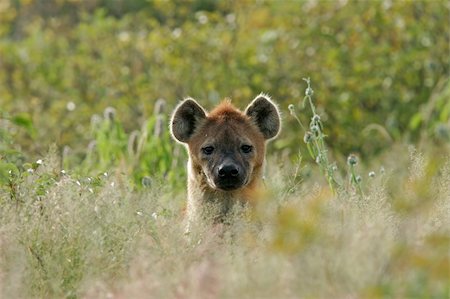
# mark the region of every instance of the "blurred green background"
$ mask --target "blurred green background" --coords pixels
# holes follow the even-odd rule
[[[222,1],[76,0],[0,0],[0,176],[6,177],[8,171],[23,168],[25,162],[33,161],[45,155],[51,145],[56,144],[62,167],[86,173],[105,171],[114,166],[131,172],[137,181],[147,176],[173,176],[171,169],[183,169],[184,151],[170,139],[167,131],[169,114],[178,101],[187,96],[194,97],[209,109],[225,97],[231,97],[236,105],[242,108],[260,92],[268,93],[277,101],[284,115],[283,132],[270,148],[288,155],[294,155],[305,148],[302,143],[303,134],[286,108],[293,103],[305,124],[309,122],[310,112],[301,108],[306,84],[301,78],[311,77],[315,101],[325,126],[329,148],[336,154],[360,153],[364,157],[380,154],[395,142],[427,142],[438,145],[449,141],[450,113],[449,55],[450,33],[449,1]]]

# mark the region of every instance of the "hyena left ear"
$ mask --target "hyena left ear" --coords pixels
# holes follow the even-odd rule
[[[248,116],[255,122],[265,138],[266,139],[271,139],[275,137],[279,133],[280,129],[280,115],[278,109],[268,96],[263,94],[259,94],[249,105],[245,111],[246,115]]]
[[[176,107],[171,118],[170,129],[173,137],[180,142],[187,143],[194,133],[196,128],[198,128],[200,122],[206,118],[206,112],[195,100],[191,98],[187,98]]]

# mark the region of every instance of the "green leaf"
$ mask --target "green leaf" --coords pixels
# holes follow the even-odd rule
[[[422,120],[422,116],[419,112],[412,117],[410,121],[409,126],[412,130],[414,130],[418,129],[421,124],[423,119]]]
[[[16,125],[25,129],[29,135],[33,138],[36,136],[36,131],[31,118],[29,114],[24,113],[14,116],[11,120],[11,122]]]

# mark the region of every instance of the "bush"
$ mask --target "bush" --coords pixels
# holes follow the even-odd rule
[[[449,45],[445,37],[450,35],[447,23],[449,12],[444,1],[420,2],[295,2],[219,3],[214,1],[172,2],[122,1],[64,2],[54,1],[22,1],[6,4],[2,11],[0,54],[2,58],[0,72],[0,96],[3,110],[15,115],[26,113],[36,129],[34,136],[19,134],[16,139],[22,146],[25,154],[35,158],[47,150],[50,143],[56,142],[60,148],[67,146],[84,153],[90,140],[86,133],[92,114],[99,114],[108,106],[114,107],[126,132],[131,132],[147,121],[157,98],[167,98],[169,109],[184,97],[190,95],[212,106],[228,95],[239,103],[246,103],[262,90],[271,94],[285,112],[288,104],[296,102],[302,97],[302,78],[308,76],[316,83],[318,114],[332,124],[327,142],[338,152],[358,151],[365,155],[379,152],[395,141],[404,140],[417,141],[421,138],[440,140],[448,135],[450,108],[446,97],[449,89]],[[287,120],[283,132],[274,147],[295,152],[295,132],[292,120]]]

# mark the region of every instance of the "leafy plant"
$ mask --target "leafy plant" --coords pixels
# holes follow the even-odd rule
[[[336,170],[336,164],[329,163],[328,152],[325,141],[326,136],[323,131],[323,125],[320,116],[316,113],[316,109],[312,99],[314,92],[311,86],[310,78],[304,79],[307,84],[303,105],[304,108],[307,101],[313,115],[309,124],[309,128],[307,131],[296,114],[294,105],[289,105],[290,114],[297,120],[304,132],[304,137],[303,139],[307,146],[308,151],[313,160],[318,164],[320,169],[325,176],[332,191],[335,192],[336,188],[341,187],[341,186],[337,181],[334,174]]]
[[[359,152],[362,158],[380,153],[395,142],[425,140],[437,143],[448,142],[448,58],[449,46],[446,41],[448,12],[445,1],[386,2],[298,2],[294,1],[237,3],[198,0],[185,2],[133,1],[99,1],[88,4],[82,1],[45,1],[26,0],[0,7],[0,55],[2,59],[0,70],[0,97],[3,110],[24,118],[16,121],[33,120],[33,130],[26,129],[15,137],[15,141],[29,160],[35,160],[54,142],[63,149],[66,145],[81,156],[87,153],[89,118],[93,113],[100,114],[107,106],[113,106],[120,114],[120,120],[127,134],[137,129],[149,118],[157,98],[166,98],[170,107],[188,94],[212,106],[225,97],[231,97],[237,104],[246,102],[261,91],[269,93],[283,107],[289,99],[300,97],[299,85],[303,82],[298,70],[314,75],[315,88],[321,91],[319,100],[314,103],[322,122],[333,123],[327,130],[327,141],[337,153]],[[294,120],[287,120],[283,133],[272,148],[294,154],[297,137],[292,125]],[[30,134],[39,142],[30,142]]]

